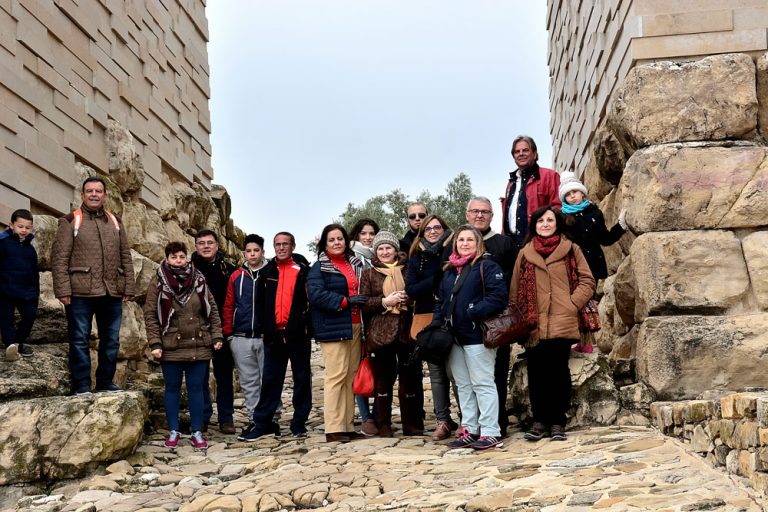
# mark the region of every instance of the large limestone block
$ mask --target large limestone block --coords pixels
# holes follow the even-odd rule
[[[635,324],[635,308],[637,289],[631,256],[625,258],[617,270],[613,282],[613,287],[615,311],[618,318],[614,320],[614,324],[620,322],[629,327]]]
[[[768,140],[768,53],[764,53],[757,61],[757,75],[756,86],[758,105],[758,118],[759,132],[763,139]]]
[[[636,286],[635,309],[635,320],[639,322],[646,317],[679,313],[720,314],[741,302],[747,294],[750,282],[740,243],[731,231],[686,231],[679,232],[647,233],[637,238],[632,246],[631,259]]]
[[[637,372],[638,381],[648,384],[656,393],[660,400],[692,399],[706,390],[737,390],[747,387],[768,387],[768,354],[765,349],[768,344],[768,313],[727,317],[717,316],[685,316],[648,318],[640,327],[636,344]]]
[[[118,122],[109,119],[105,135],[107,150],[109,173],[122,195],[132,198],[136,198],[142,189],[144,178],[144,169],[140,157],[137,153],[132,134]]]
[[[604,179],[600,174],[596,163],[596,159],[593,157],[589,162],[582,177],[582,181],[588,190],[588,196],[593,202],[601,200],[613,190],[613,185]]]
[[[156,274],[159,264],[153,261],[134,250],[131,250],[131,254],[135,280],[135,288],[136,294],[134,298],[138,302],[143,304],[151,278]]]
[[[226,188],[220,185],[213,184],[210,191],[210,195],[219,211],[219,215],[222,220],[229,219],[231,214],[231,199]]]
[[[727,54],[707,57],[698,61],[687,63],[660,62],[633,67],[629,72],[622,87],[618,89],[609,108],[608,123],[615,135],[627,149],[633,149],[668,142],[751,138],[757,127],[757,103],[755,69],[752,59],[747,54]]]
[[[34,237],[32,243],[36,250],[38,255],[38,266],[41,271],[51,270],[51,250],[58,227],[58,218],[47,215],[34,215]]]
[[[123,223],[126,229],[131,248],[146,256],[152,260],[159,263],[164,259],[164,249],[169,240],[165,230],[165,226],[158,212],[152,209],[148,209],[143,203],[135,202],[126,202],[124,206]]]
[[[161,181],[161,191],[160,195],[161,203],[160,215],[164,221],[173,220],[177,221],[182,230],[194,233],[202,229],[211,229],[219,233],[221,222],[218,209],[209,192],[201,185],[197,183],[190,184],[180,181],[175,181],[163,174]]]
[[[628,157],[624,148],[614,134],[602,125],[595,133],[593,145],[594,148],[593,153],[599,175],[604,180],[612,185],[618,185],[624,170],[625,165]]]
[[[764,310],[768,309],[768,231],[759,231],[746,236],[741,242],[753,290],[758,303],[759,307]]]
[[[130,301],[123,304],[121,325],[119,335],[120,344],[118,356],[119,359],[138,360],[142,359],[148,346],[144,318],[141,306],[135,302]]]
[[[628,224],[637,232],[663,231],[693,229],[735,228],[756,227],[768,224],[768,211],[764,206],[768,200],[768,188],[764,185],[768,179],[768,148],[742,142],[725,145],[706,143],[673,144],[651,147],[636,152],[629,160],[620,184],[621,206],[628,209]]]
[[[2,359],[0,361],[0,402],[48,396],[66,395],[70,392],[71,384],[68,366],[67,346],[63,344],[35,345],[35,354],[33,358],[21,358],[14,362],[7,362]]]
[[[54,296],[52,274],[51,272],[40,272],[40,296],[38,300],[38,306],[37,315],[29,339],[33,343],[68,343],[67,324],[66,312],[63,304]]]
[[[139,392],[98,393],[87,397],[60,397],[54,400],[47,398],[0,403],[0,414],[3,419],[3,427],[0,431],[0,485],[22,482],[80,477],[95,463],[121,459],[133,453],[141,438],[148,412],[144,397]]]

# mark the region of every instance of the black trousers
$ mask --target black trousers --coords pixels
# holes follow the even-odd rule
[[[233,421],[234,405],[234,360],[232,355],[229,341],[225,341],[221,349],[213,351],[213,356],[212,360],[213,372],[216,384],[216,400],[219,424]],[[209,385],[209,379],[206,378],[204,384],[204,422],[209,423],[213,412],[212,403]]]
[[[12,344],[19,343],[26,343],[36,317],[38,303],[38,299],[28,300],[8,298],[4,297],[0,299],[0,334],[6,347]],[[20,320],[17,327],[14,327],[15,321],[14,314],[17,309],[20,316]]]
[[[424,399],[422,380],[421,361],[415,361],[408,365],[414,345],[396,341],[391,344],[377,350],[371,354],[372,369],[374,374],[376,421],[378,427],[391,426],[392,404],[395,379],[399,377],[398,396],[400,405],[403,434],[408,435],[424,430],[424,413],[423,409]]]
[[[506,435],[507,429],[509,424],[509,420],[506,407],[508,393],[511,350],[510,345],[497,348],[494,372],[494,379],[497,390],[499,402],[499,416],[498,420],[500,429],[502,436]]]
[[[528,349],[527,364],[529,392],[534,421],[549,425],[566,425],[566,414],[570,406],[571,388],[571,378],[568,363],[572,346],[579,340],[560,338],[555,339],[541,340],[535,347]]]

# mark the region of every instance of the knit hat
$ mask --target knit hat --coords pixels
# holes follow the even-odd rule
[[[582,192],[586,196],[588,192],[585,186],[576,176],[573,172],[567,171],[561,174],[560,178],[559,197],[562,203],[565,204],[565,197],[569,192],[577,190]]]
[[[393,246],[397,250],[399,250],[399,242],[396,236],[392,233],[388,231],[383,230],[378,232],[375,236],[372,244],[374,253],[380,245],[384,244],[388,244]]]

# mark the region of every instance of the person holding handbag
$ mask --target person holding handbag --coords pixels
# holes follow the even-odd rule
[[[444,269],[434,313],[434,323],[443,323],[446,319],[452,328],[457,343],[450,352],[448,362],[458,390],[459,402],[462,413],[462,425],[455,440],[448,444],[449,448],[471,448],[479,450],[503,446],[498,418],[499,414],[499,402],[494,379],[496,348],[486,348],[483,343],[482,320],[498,314],[507,306],[508,298],[503,271],[493,260],[484,258],[485,249],[482,235],[473,227],[466,225],[456,230],[453,242],[453,250]]]
[[[423,436],[423,394],[420,363],[411,360],[414,344],[409,338],[408,297],[405,291],[404,271],[405,255],[398,251],[399,243],[395,235],[387,231],[380,231],[373,240],[374,257],[372,261],[373,267],[363,272],[361,280],[360,293],[369,298],[363,308],[365,323],[365,347],[371,358],[375,385],[375,424],[380,437],[392,437],[391,421],[394,383],[399,378],[398,394],[404,435]]]
[[[446,222],[437,215],[430,215],[424,219],[411,246],[407,268],[405,291],[413,302],[413,316],[410,335],[414,340],[419,331],[431,323],[435,304],[435,295],[442,278],[443,253],[451,245],[452,233]],[[437,424],[431,438],[435,441],[447,439],[458,427],[451,417],[450,402],[450,379],[448,375],[447,362],[440,364],[427,362],[434,408]]]
[[[311,318],[315,340],[320,343],[325,367],[324,390],[324,417],[326,442],[348,442],[360,436],[354,431],[354,404],[353,383],[361,359],[362,327],[361,307],[367,302],[367,297],[358,294],[363,262],[351,252],[349,237],[344,227],[338,224],[329,224],[323,230],[317,247],[318,259],[310,269],[307,279],[308,296],[312,309]]]
[[[549,435],[555,440],[566,440],[566,413],[570,405],[571,381],[568,361],[572,345],[580,341],[579,310],[585,306],[594,293],[595,281],[581,249],[565,236],[565,218],[554,207],[548,206],[537,210],[532,214],[525,244],[516,261],[509,296],[517,305],[532,331],[526,344],[529,393],[534,421],[524,438],[535,442]]]

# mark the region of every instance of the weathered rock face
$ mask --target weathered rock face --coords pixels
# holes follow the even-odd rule
[[[40,272],[40,279],[41,292],[38,304],[37,316],[29,338],[32,343],[68,343],[67,319],[64,305],[54,296],[52,276],[51,272]]]
[[[36,345],[34,358],[21,358],[14,362],[7,362],[0,358],[0,402],[47,396],[59,396],[69,394],[71,385],[67,361],[67,346],[63,344],[55,344],[51,345]]]
[[[625,165],[628,157],[626,151],[614,134],[602,126],[595,133],[594,148],[594,157],[599,175],[607,182],[614,186],[618,185],[624,170]]]
[[[709,143],[690,143],[655,146],[635,152],[629,160],[620,185],[622,200],[620,205],[628,209],[628,222],[636,232],[666,231],[692,229],[737,228],[755,227],[768,225],[768,213],[764,207],[768,198],[768,188],[764,185],[768,179],[768,149],[747,143],[736,143],[726,146]]]
[[[118,358],[122,360],[140,360],[144,357],[148,344],[145,328],[144,318],[141,306],[137,302],[130,301],[123,304],[122,317],[119,337],[120,343]]]
[[[107,127],[105,134],[108,151],[108,163],[110,176],[117,186],[121,195],[136,199],[142,188],[144,179],[144,172],[143,165],[134,145],[133,137],[129,130],[113,120],[108,120]]]
[[[41,271],[51,270],[51,249],[56,233],[58,226],[58,219],[52,216],[44,215],[34,215],[34,237],[32,243],[36,250],[38,255],[38,266]]]
[[[52,400],[46,398],[0,403],[0,410],[3,420],[3,427],[0,431],[0,485],[21,482],[54,479],[70,478],[84,475],[93,463],[120,459],[130,454],[141,440],[147,409],[143,396],[135,392],[96,394],[86,397],[62,397]]]
[[[764,53],[757,61],[756,66],[756,73],[757,77],[756,84],[756,91],[758,103],[758,118],[759,132],[763,139],[768,140],[768,53]]]
[[[745,297],[749,289],[749,277],[739,241],[731,231],[701,231],[648,233],[637,238],[632,246],[631,259],[636,286],[634,319],[639,322],[649,316],[679,313],[702,313],[719,314],[740,303]]]
[[[768,232],[764,231],[760,231],[751,234],[743,238],[741,242],[752,288],[759,306],[763,310],[768,309]]]
[[[727,54],[708,57],[692,63],[661,62],[634,67],[628,74],[623,85],[616,93],[608,115],[608,123],[614,134],[628,150],[669,142],[750,138],[757,128],[757,113],[758,107],[755,80],[755,67],[750,56],[743,54]]]
[[[123,223],[127,231],[129,241],[133,249],[158,263],[165,259],[164,249],[169,241],[168,236],[165,231],[163,222],[158,212],[147,208],[143,203],[127,202],[124,204]]]
[[[757,314],[726,317],[718,316],[682,316],[649,318],[645,320],[639,330],[636,348],[638,380],[648,384],[662,400],[693,398],[706,389],[735,390],[753,386],[768,387],[768,354],[764,351],[768,340],[768,314]]]
[[[156,274],[159,264],[142,255],[134,250],[131,253],[136,286],[135,287],[137,294],[133,299],[142,304],[143,304],[151,278]]]

